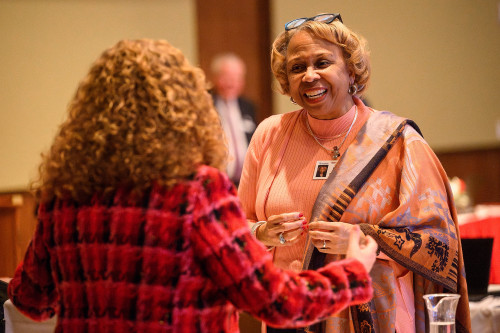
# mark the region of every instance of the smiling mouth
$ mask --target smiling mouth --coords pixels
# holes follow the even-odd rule
[[[305,93],[304,92],[304,96],[307,98],[312,99],[318,98],[326,94],[327,89],[320,89],[312,91]]]

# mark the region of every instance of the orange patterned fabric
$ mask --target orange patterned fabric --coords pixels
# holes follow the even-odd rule
[[[423,294],[438,292],[459,292],[462,297],[458,310],[457,331],[470,332],[470,325],[466,287],[463,271],[463,263],[456,221],[456,215],[446,175],[435,155],[422,138],[413,128],[405,125],[402,119],[389,113],[375,113],[368,120],[360,135],[356,138],[320,194],[317,203],[319,218],[323,220],[347,221],[361,225],[363,231],[375,238],[384,254],[413,273],[414,295],[414,305],[403,304],[414,311],[416,332],[425,332],[425,307],[422,298]],[[369,307],[371,313],[372,329],[377,332],[394,331],[396,307],[401,306],[394,297],[400,283],[394,274],[394,268],[379,260],[372,274],[377,292]],[[364,183],[358,181],[377,158],[380,163]],[[369,321],[360,321],[354,324],[361,330],[361,323],[368,325]]]

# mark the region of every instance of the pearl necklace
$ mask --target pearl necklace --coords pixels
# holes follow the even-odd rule
[[[330,149],[326,147],[319,141],[320,139],[316,137],[312,131],[308,121],[307,114],[306,117],[306,122],[307,128],[309,133],[319,145],[331,154],[333,160],[337,160],[340,156],[340,149],[344,143],[354,124],[357,118],[358,113],[357,108],[357,106],[355,106],[355,115],[351,124],[349,128],[340,145],[339,146],[335,146],[331,149]]]

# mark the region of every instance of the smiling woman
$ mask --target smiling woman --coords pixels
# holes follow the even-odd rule
[[[381,251],[371,275],[378,291],[370,302],[342,312],[309,329],[314,332],[349,332],[360,331],[383,332],[425,332],[424,293],[449,292],[462,294],[458,311],[457,331],[471,331],[461,249],[457,237],[456,214],[446,174],[415,123],[388,112],[382,112],[366,107],[360,98],[366,89],[370,76],[369,54],[365,40],[342,23],[339,14],[322,14],[314,17],[295,19],[285,25],[285,30],[274,40],[271,63],[273,72],[284,94],[302,108],[290,113],[272,116],[261,123],[254,134],[247,155],[240,183],[239,193],[249,224],[259,240],[272,249],[276,266],[292,270],[315,269],[345,256],[349,232],[357,224],[364,233],[375,238]],[[319,169],[328,165],[326,177]],[[267,327],[267,333],[280,331]]]

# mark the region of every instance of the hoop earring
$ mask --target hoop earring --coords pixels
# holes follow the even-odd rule
[[[358,92],[358,88],[357,85],[353,84],[352,83],[349,87],[348,92],[350,95],[354,95]]]
[[[298,104],[294,101],[293,97],[290,97],[291,104],[292,103],[296,105]]]

